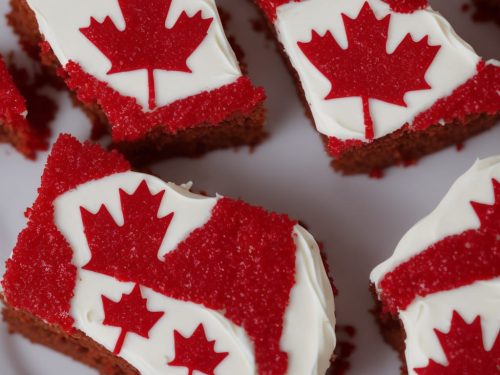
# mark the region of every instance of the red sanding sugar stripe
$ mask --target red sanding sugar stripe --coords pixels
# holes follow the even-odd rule
[[[396,12],[403,13],[411,13],[417,10],[423,9],[428,6],[428,0],[383,0],[390,5],[392,10]],[[285,4],[293,2],[300,2],[303,0],[254,0],[255,2],[268,18],[270,21],[274,21],[277,16],[276,12],[278,7]]]
[[[388,3],[393,11],[401,13],[412,13],[418,10],[425,8],[429,5],[427,0],[383,0],[384,2]]]
[[[415,298],[468,285],[481,280],[488,280],[500,276],[500,242],[498,238],[500,231],[500,182],[493,180],[495,204],[489,205],[473,202],[471,203],[480,221],[479,229],[467,230],[460,234],[447,237],[431,246],[385,275],[377,287],[381,292],[380,297],[385,309],[393,314],[408,307]]]
[[[3,292],[7,302],[13,307],[26,310],[49,323],[57,325],[68,331],[72,331],[73,319],[69,313],[71,300],[76,281],[76,268],[71,262],[73,253],[68,243],[53,223],[54,215],[53,201],[60,195],[84,183],[113,174],[130,170],[130,166],[118,152],[107,152],[98,146],[87,143],[82,144],[69,135],[61,135],[54,145],[44,171],[38,197],[31,209],[26,212],[29,219],[27,228],[23,230],[19,236],[11,258],[6,262],[6,272],[2,281]]]
[[[183,99],[179,100],[150,112],[144,112],[142,108],[134,98],[121,95],[107,84],[84,72],[78,64],[71,62],[60,72],[70,89],[76,92],[78,99],[86,104],[97,103],[101,106],[107,117],[112,129],[112,137],[115,142],[138,140],[154,129],[159,127],[170,134],[203,124],[217,125],[234,114],[248,114],[266,98],[263,88],[255,88],[247,77],[241,77],[233,83]]]
[[[457,88],[450,96],[440,99],[428,110],[418,115],[413,122],[412,128],[416,130],[424,130],[430,126],[437,123],[441,120],[448,122],[458,119],[465,122],[469,115],[480,114],[494,115],[500,112],[500,67],[482,62],[478,64],[478,70],[477,74],[465,83]]]

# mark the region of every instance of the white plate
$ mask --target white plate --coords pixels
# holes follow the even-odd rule
[[[354,342],[356,350],[352,358],[352,375],[368,374],[376,375],[399,374],[399,364],[395,354],[382,340],[369,310],[373,304],[368,289],[368,275],[372,268],[390,255],[401,236],[418,220],[433,209],[455,179],[478,158],[500,153],[500,127],[468,141],[461,153],[452,148],[423,159],[416,167],[390,169],[383,180],[373,180],[366,177],[343,177],[333,172],[319,137],[305,118],[292,81],[272,42],[253,30],[250,20],[259,18],[248,0],[220,0],[220,4],[233,14],[228,26],[244,49],[251,76],[267,89],[271,138],[251,153],[244,148],[237,152],[231,150],[214,152],[199,160],[176,159],[158,164],[152,169],[164,179],[179,183],[193,180],[196,188],[243,199],[279,212],[285,212],[305,222],[318,240],[324,242],[340,294],[336,301],[339,323],[353,325],[358,330]],[[25,160],[8,146],[0,146],[0,271],[3,275],[3,263],[13,247],[18,233],[26,224],[22,213],[34,200],[46,154],[40,154],[36,163]],[[0,325],[0,374],[45,375],[62,374],[83,375],[95,372],[63,356],[41,347],[33,345],[18,336],[9,336],[4,323]],[[433,5],[452,21],[457,31],[486,58],[499,57],[500,29],[491,24],[471,23],[470,14],[461,12],[462,0],[434,0]],[[70,132],[85,140],[89,134],[89,123],[80,111],[71,107],[67,93],[58,93],[61,109],[52,127],[54,135],[62,131]],[[0,51],[4,53],[14,50],[20,55],[18,45],[2,19],[0,23]],[[7,0],[0,0],[0,14],[7,12]]]

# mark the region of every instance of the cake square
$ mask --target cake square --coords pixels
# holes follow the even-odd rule
[[[142,163],[169,156],[196,156],[212,149],[245,145],[255,145],[263,139],[265,114],[263,103],[265,96],[263,89],[253,86],[239,62],[227,38],[214,0],[156,0],[145,3],[137,0],[102,1],[56,0],[12,0],[12,10],[9,16],[10,23],[21,38],[21,42],[32,55],[39,56],[44,65],[64,79],[76,102],[83,107],[95,126],[95,133],[105,130],[110,132],[114,146],[122,151],[133,162]]]
[[[25,156],[30,159],[34,159],[37,151],[43,150],[47,149],[47,137],[49,133],[46,128],[36,128],[30,124],[27,118],[28,112],[26,100],[16,85],[1,55],[0,57],[0,142],[10,143],[14,148]]]
[[[372,172],[394,164],[410,161],[449,145],[459,143],[471,136],[492,126],[497,122],[500,109],[500,69],[497,61],[483,61],[468,44],[457,36],[445,18],[432,10],[425,0],[396,1],[366,0],[345,1],[341,0],[254,0],[265,14],[294,76],[307,111],[324,141],[327,151],[333,158],[332,167],[347,174]]]
[[[457,180],[435,210],[409,230],[402,238],[392,256],[373,270],[370,277],[377,306],[375,313],[385,338],[399,353],[403,363],[402,374],[416,375],[453,374],[498,374],[500,370],[500,167],[500,155],[477,161],[472,168]]]
[[[238,200],[218,196],[214,198],[191,193],[189,187],[167,183],[154,176],[131,171],[129,163],[116,151],[105,151],[96,145],[81,143],[69,135],[62,135],[53,147],[44,172],[38,198],[27,214],[29,223],[19,236],[2,281],[5,319],[11,331],[21,333],[31,340],[54,348],[107,374],[175,374],[188,372],[223,375],[284,374],[311,373],[323,375],[330,366],[335,343],[334,292],[318,244],[306,230],[288,216],[268,212]]]

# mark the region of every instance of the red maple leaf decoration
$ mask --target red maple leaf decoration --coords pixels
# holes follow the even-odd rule
[[[470,202],[480,222],[480,228],[465,231],[457,235],[451,235],[437,242],[384,276],[379,285],[385,308],[395,315],[398,310],[403,310],[418,296],[424,296],[444,290],[448,290],[471,284],[479,280],[487,280],[500,276],[500,243],[499,239],[500,227],[500,182],[492,179],[495,201],[492,205],[475,202]]]
[[[192,72],[187,65],[187,60],[203,41],[213,20],[212,18],[202,18],[201,10],[191,17],[183,11],[174,25],[168,29],[165,24],[171,4],[171,0],[118,0],[126,25],[125,30],[119,30],[109,16],[101,24],[92,17],[89,27],[79,29],[113,64],[108,74],[146,69],[148,73],[149,101],[149,108],[153,110],[156,106],[156,98],[154,80],[154,69],[171,71]]]
[[[119,192],[124,220],[124,225],[117,225],[104,204],[95,215],[84,208],[80,208],[85,231],[90,249],[92,249],[92,258],[82,269],[99,272],[100,266],[106,263],[109,273],[113,274],[116,270],[120,270],[123,265],[117,261],[117,248],[125,256],[135,259],[128,267],[137,267],[134,272],[140,272],[140,268],[145,264],[151,263],[151,259],[158,259],[158,251],[170,224],[174,214],[170,213],[166,217],[158,218],[158,211],[164,194],[164,190],[155,195],[151,194],[146,182],[142,181],[134,193],[128,194],[120,188]]]
[[[342,13],[342,16],[349,44],[347,49],[342,49],[329,30],[321,37],[316,31],[312,30],[312,39],[308,42],[298,42],[298,46],[310,61],[331,83],[331,90],[324,100],[348,97],[362,97],[365,122],[365,138],[371,141],[374,137],[374,127],[369,106],[369,99],[376,99],[389,103],[405,107],[404,95],[409,91],[424,90],[431,88],[425,79],[425,74],[439,50],[441,46],[429,46],[428,41],[428,35],[416,43],[408,33],[392,54],[387,52],[387,42],[391,14],[378,21],[370,5],[366,1],[357,18],[353,19]]]
[[[147,309],[147,299],[143,298],[138,284],[137,283],[131,293],[127,295],[123,294],[119,302],[114,302],[103,295],[102,299],[105,316],[103,324],[108,326],[121,327],[121,332],[114,349],[113,354],[119,354],[123,345],[126,335],[132,332],[145,338],[149,338],[149,332],[152,328],[164,314],[164,312],[152,312]]]
[[[445,333],[435,330],[436,335],[446,355],[448,363],[446,366],[430,360],[426,368],[416,368],[415,371],[420,375],[453,375],[462,374],[473,375],[500,374],[500,335],[497,335],[494,345],[490,351],[486,351],[483,341],[480,315],[471,324],[467,324],[463,318],[454,310],[451,324],[451,328],[449,332]]]
[[[190,337],[185,337],[177,331],[174,331],[175,349],[175,358],[167,364],[171,366],[188,368],[188,375],[192,375],[196,370],[208,375],[213,375],[216,367],[227,357],[229,353],[225,352],[220,353],[215,351],[215,341],[208,341],[203,325],[201,323]]]

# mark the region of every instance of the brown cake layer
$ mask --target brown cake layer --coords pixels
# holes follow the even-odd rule
[[[402,364],[401,369],[401,375],[407,375],[408,373],[406,365],[405,352],[405,343],[406,335],[401,320],[389,313],[383,312],[383,304],[378,298],[375,285],[371,284],[370,286],[370,290],[374,298],[375,306],[372,312],[376,320],[385,342],[391,346],[395,350],[396,350],[400,358]]]
[[[474,15],[474,19],[480,21],[494,21],[500,25],[500,0],[473,0],[474,4],[476,7],[476,11]]]
[[[397,165],[415,161],[424,156],[452,145],[460,144],[469,138],[491,128],[500,120],[500,116],[478,115],[480,116],[470,116],[466,122],[454,121],[445,125],[433,125],[423,131],[400,130],[376,140],[359,148],[348,150],[332,161],[332,165],[336,170],[344,172],[345,174],[370,173],[378,169],[383,169],[393,165]],[[329,140],[325,139],[325,144]]]
[[[18,333],[24,336],[32,342],[46,346],[98,370],[102,375],[137,375],[140,373],[124,360],[119,357],[115,356],[101,345],[97,343],[80,331],[76,330],[73,335],[69,335],[57,327],[47,324],[30,313],[22,310],[17,310],[6,305],[3,310],[3,319],[7,324],[10,333]]]
[[[249,114],[235,113],[229,118],[216,125],[204,123],[195,125],[191,128],[180,131],[174,134],[163,132],[161,124],[138,142],[122,142],[111,146],[120,150],[132,162],[138,164],[152,161],[163,158],[178,156],[199,156],[214,149],[236,147],[243,145],[256,146],[267,136],[264,127],[266,112],[261,103]],[[40,44],[44,40],[39,31],[38,24],[34,13],[25,0],[10,0],[12,10],[8,15],[8,21],[18,35],[23,48],[35,59],[41,59],[42,63],[52,74],[56,75],[56,71],[60,66],[55,55],[51,52],[40,53]],[[73,95],[73,102],[82,108],[92,123],[94,134],[109,130],[110,126],[105,115],[97,103],[85,104],[81,102]]]
[[[460,144],[467,139],[492,127],[500,120],[500,114],[493,116],[484,115],[470,116],[465,122],[455,121],[443,125],[439,124],[433,125],[422,131],[400,130],[374,140],[372,143],[367,143],[360,147],[346,151],[337,157],[333,157],[332,168],[347,175],[358,174],[368,174],[392,166],[415,161],[424,156],[452,145]],[[297,91],[302,102],[306,116],[310,119],[312,126],[316,129],[314,119],[298,74],[288,57],[283,45],[278,40],[275,28],[257,5],[268,29],[273,36],[276,43],[277,50],[280,54],[294,79]],[[321,135],[327,152],[328,152],[328,136]],[[483,0],[490,1],[500,3],[500,0]]]

